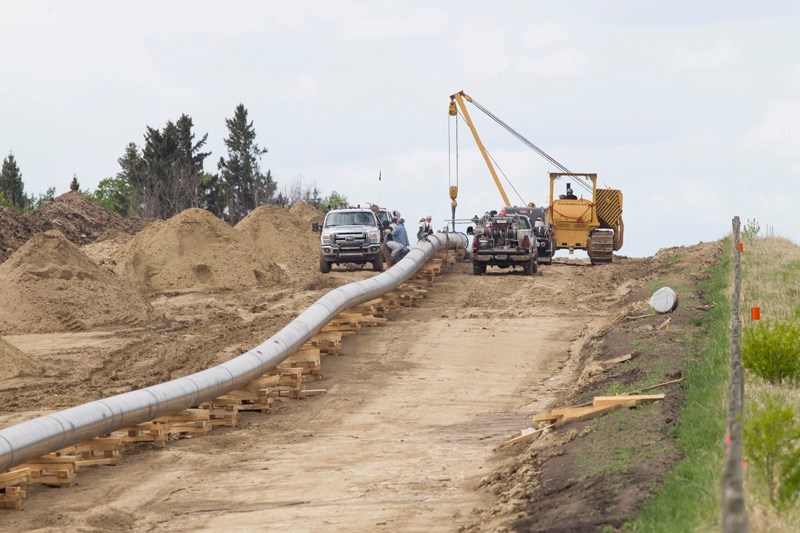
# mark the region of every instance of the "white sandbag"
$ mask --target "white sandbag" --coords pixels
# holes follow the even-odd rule
[[[670,287],[663,287],[654,292],[649,301],[650,306],[659,313],[667,313],[675,310],[678,306],[678,296]]]

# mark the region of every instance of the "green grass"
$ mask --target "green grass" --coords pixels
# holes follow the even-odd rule
[[[702,284],[701,288],[715,305],[708,313],[703,331],[696,331],[692,344],[692,351],[686,357],[686,380],[683,385],[686,393],[686,402],[681,414],[680,422],[674,434],[677,439],[684,456],[668,476],[662,489],[648,504],[636,519],[626,524],[625,530],[653,532],[695,531],[719,528],[720,483],[724,451],[723,443],[726,419],[724,403],[728,378],[729,334],[731,307],[728,289],[731,270],[731,257],[726,253],[717,265],[709,271],[710,279]],[[725,251],[730,249],[730,239],[722,242]]]
[[[630,422],[630,416],[625,409],[619,409],[592,421],[592,427],[601,431],[592,432],[588,438],[596,441],[593,446],[587,446],[575,463],[576,473],[583,479],[599,475],[630,472],[635,465],[646,461],[661,452],[657,446],[643,446],[636,444],[620,448],[604,446],[604,435],[613,434],[623,434],[628,430]],[[645,404],[637,407],[640,416],[650,416],[649,413],[654,409],[653,404]]]

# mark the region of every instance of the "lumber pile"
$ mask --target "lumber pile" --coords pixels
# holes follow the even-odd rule
[[[0,475],[0,509],[14,509],[19,510],[23,508],[23,502],[27,495],[27,485],[30,480],[30,469],[26,467],[16,467],[16,468],[1,474]]]
[[[665,394],[656,394],[652,395],[627,395],[595,397],[590,405],[573,406],[554,409],[548,412],[532,416],[534,423],[542,423],[551,424],[557,428],[569,423],[583,421],[622,407],[633,407],[642,403],[660,400],[664,398]]]
[[[124,443],[135,443],[148,442],[160,447],[165,445],[167,440],[167,428],[165,424],[153,421],[148,422],[125,428],[113,432],[108,436],[118,438]]]
[[[71,457],[79,468],[96,465],[118,465],[121,458],[121,449],[122,439],[114,437],[98,437],[85,442],[65,448],[55,452],[56,456],[61,457]]]
[[[338,354],[342,336],[340,332],[331,332],[323,333],[321,332],[314,335],[307,343],[319,349],[321,354],[332,355]]]
[[[21,468],[28,469],[30,473],[28,483],[33,484],[44,484],[50,486],[73,486],[76,482],[78,465],[73,457],[68,456],[64,457],[60,457],[53,455],[47,455],[18,466]]]
[[[212,430],[212,425],[209,412],[204,409],[187,409],[175,414],[157,418],[152,422],[164,425],[166,436],[178,436],[182,435],[201,436],[208,434]]]

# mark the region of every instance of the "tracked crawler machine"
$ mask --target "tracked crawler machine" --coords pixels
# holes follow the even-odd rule
[[[547,211],[548,218],[553,228],[555,249],[568,249],[571,253],[576,249],[586,250],[592,264],[607,263],[612,262],[613,252],[622,248],[624,227],[622,219],[622,191],[614,189],[597,189],[596,184],[597,178],[596,174],[562,173],[550,173],[550,201]],[[573,194],[565,194],[555,197],[555,187],[557,182],[563,178],[582,181],[592,195],[588,200]],[[567,183],[566,190],[571,191],[571,183]]]

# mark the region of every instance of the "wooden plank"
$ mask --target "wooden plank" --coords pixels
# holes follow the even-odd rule
[[[28,462],[20,466],[30,469],[30,476],[29,483],[34,484],[42,484],[56,486],[72,486],[76,482],[78,465],[73,457],[59,457],[47,455]]]
[[[561,427],[565,424],[587,420],[607,413],[619,408],[626,406],[633,406],[634,404],[619,403],[613,405],[598,407],[593,407],[577,408],[581,411],[574,411],[569,414],[564,416],[555,422],[555,427]]]
[[[525,431],[520,435],[510,439],[505,442],[497,447],[496,450],[515,444],[519,442],[523,442],[533,440],[541,436],[544,431],[553,427],[555,424],[549,424],[549,425],[536,429],[530,428],[526,428],[530,431]]]
[[[602,396],[594,397],[593,402],[593,407],[600,407],[619,404],[630,404],[631,402],[635,405],[645,402],[657,401],[658,400],[663,400],[665,396],[664,394],[656,394],[652,395],[629,395],[607,396]]]
[[[7,471],[0,474],[0,487],[14,486],[23,483],[27,483],[30,476],[30,469],[22,467],[11,470]]]
[[[632,352],[628,354],[622,355],[617,357],[601,361],[599,362],[605,366],[609,366],[621,363],[630,360],[635,356]]]

